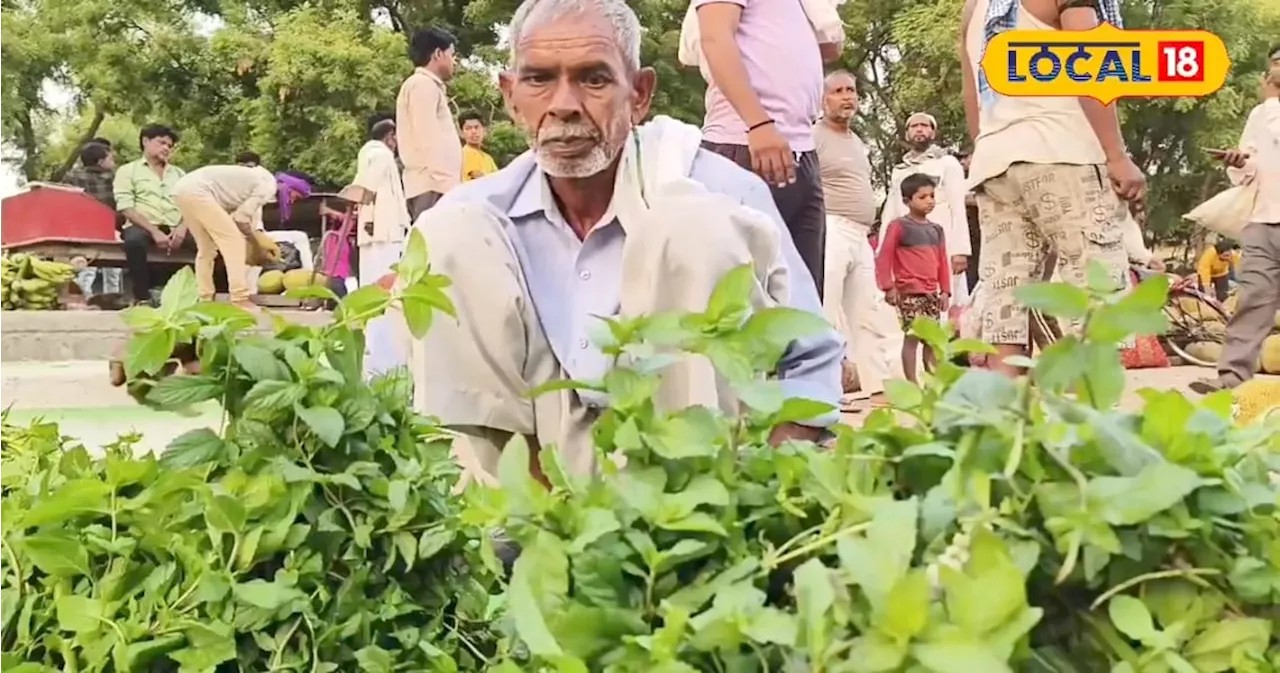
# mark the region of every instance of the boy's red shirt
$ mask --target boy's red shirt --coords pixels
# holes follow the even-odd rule
[[[876,275],[878,288],[884,291],[894,290],[903,295],[951,294],[951,275],[949,261],[946,252],[945,234],[941,226],[932,222],[915,220],[909,216],[893,220],[882,233],[883,238],[876,259]]]

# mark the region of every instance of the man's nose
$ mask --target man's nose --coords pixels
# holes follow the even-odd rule
[[[557,84],[554,90],[549,104],[548,113],[562,119],[580,114],[582,110],[582,106],[578,88],[571,83],[562,79]]]

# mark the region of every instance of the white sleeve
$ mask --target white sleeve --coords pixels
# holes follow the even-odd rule
[[[972,252],[967,214],[965,206],[965,178],[963,168],[956,158],[948,156],[943,160],[942,189],[950,210],[951,222],[946,223],[947,252],[948,256],[969,256]]]
[[[1262,105],[1258,105],[1251,112],[1247,119],[1239,144],[1239,149],[1246,152],[1250,155],[1242,168],[1228,167],[1227,172],[1229,178],[1234,185],[1240,185],[1256,175],[1258,169],[1257,162],[1258,148],[1263,141],[1264,127],[1264,110]]]
[[[881,212],[880,225],[881,239],[889,223],[901,216],[901,210],[904,206],[901,197],[901,181],[905,176],[895,169],[891,174],[887,190],[885,202]]]

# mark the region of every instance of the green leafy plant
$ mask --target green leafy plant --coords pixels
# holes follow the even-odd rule
[[[1125,383],[1115,344],[1128,335],[1162,330],[1163,278],[1119,294],[1094,270],[1090,288],[1040,284],[1022,292],[1023,301],[1049,314],[1086,319],[1083,337],[1066,337],[1029,364],[1032,375],[1020,381],[949,364],[959,352],[990,349],[981,343],[951,341],[937,323],[918,320],[912,331],[937,353],[940,367],[924,386],[896,382],[887,391],[897,410],[874,412],[860,431],[842,428],[833,447],[791,442],[775,449],[764,442],[772,425],[813,412],[781,397],[759,374],[772,369],[782,346],[807,327],[784,311],[748,312],[745,268],[722,281],[704,314],[609,322],[609,348],[623,364],[600,381],[571,384],[607,391],[612,403],[594,430],[601,455],[625,455],[624,469],[605,459],[598,479],[572,478],[561,468],[553,450],[539,454],[550,488],[529,477],[529,451],[517,438],[499,461],[500,486],[469,491],[468,520],[503,529],[523,549],[502,596],[501,671],[775,671],[993,673],[1004,671],[1280,671],[1274,624],[1280,562],[1275,475],[1280,437],[1275,427],[1233,428],[1227,395],[1214,396],[1198,408],[1173,391],[1145,391],[1143,415],[1114,410]],[[748,406],[738,418],[699,408],[660,413],[651,401],[663,363],[680,350],[709,354]]]
[[[450,490],[458,479],[446,433],[409,409],[410,385],[401,374],[364,382],[362,325],[395,304],[416,334],[424,332],[435,310],[451,312],[444,278],[430,273],[424,240],[414,233],[398,270],[404,289],[363,288],[341,299],[331,325],[309,329],[275,319],[274,335],[258,334],[254,316],[229,305],[196,302],[193,274],[183,271],[166,286],[160,308],[133,308],[124,318],[138,330],[128,346],[130,375],[160,373],[176,344],[194,343],[200,372],[147,380],[146,402],[175,409],[215,399],[225,409],[223,427],[194,430],[176,438],[159,458],[122,445],[95,459],[81,447],[66,447],[46,425],[22,431],[5,427],[5,459],[24,454],[22,482],[4,482],[4,670],[9,671],[364,671],[476,669],[487,659],[491,637],[486,620],[488,575],[477,561],[475,535],[462,524]],[[330,298],[323,288],[305,292]]]
[[[430,273],[424,243],[415,233],[399,270],[402,291],[362,290],[342,300],[330,326],[309,329],[277,321],[272,337],[251,332],[254,319],[231,308],[196,303],[188,276],[169,284],[160,310],[134,310],[129,369],[147,403],[170,409],[215,400],[226,410],[222,426],[181,436],[157,459],[126,438],[96,459],[47,424],[3,429],[3,660],[4,671],[330,671],[990,673],[1277,673],[1280,669],[1280,517],[1280,430],[1274,421],[1236,428],[1226,393],[1193,404],[1174,391],[1145,390],[1140,414],[1115,408],[1125,389],[1115,344],[1130,334],[1160,331],[1166,286],[1160,277],[1120,294],[1094,269],[1087,288],[1040,284],[1020,291],[1022,301],[1048,314],[1083,319],[1084,331],[1023,362],[1030,374],[1019,381],[951,364],[956,354],[991,349],[980,342],[952,341],[940,325],[923,319],[911,327],[941,363],[922,385],[892,383],[886,392],[896,408],[872,413],[860,429],[837,426],[834,442],[769,444],[774,427],[827,411],[826,405],[787,399],[769,375],[789,342],[824,326],[817,317],[781,308],[750,310],[751,270],[737,269],[721,281],[705,312],[605,321],[600,340],[617,365],[601,381],[564,383],[606,392],[611,402],[593,429],[602,469],[594,478],[570,476],[549,446],[536,456],[549,486],[531,476],[531,451],[517,436],[499,459],[499,487],[473,485],[460,496],[446,432],[408,409],[408,383],[401,376],[362,380],[363,322],[395,304],[417,335],[428,329],[434,310],[451,312],[444,279]],[[661,410],[652,401],[664,367],[683,351],[709,357],[744,403],[737,415],[703,408]],[[191,344],[199,372],[165,377],[175,345]],[[494,538],[500,528],[520,550],[509,578],[503,576]]]

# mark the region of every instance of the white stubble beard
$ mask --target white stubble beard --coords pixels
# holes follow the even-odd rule
[[[584,157],[568,160],[553,156],[543,152],[536,133],[531,140],[537,162],[542,171],[551,177],[577,179],[586,178],[603,172],[617,157],[623,146],[611,146],[603,141],[597,145]],[[611,121],[613,128],[605,132],[605,136],[615,136],[626,139],[630,125],[630,113],[624,107]]]

